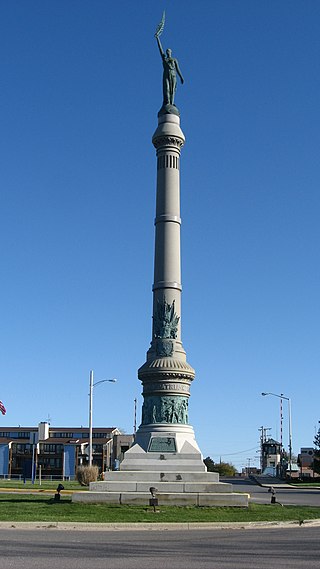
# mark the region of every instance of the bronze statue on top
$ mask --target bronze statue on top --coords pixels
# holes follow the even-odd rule
[[[160,36],[164,29],[165,17],[165,12],[163,12],[162,20],[158,26],[155,36],[157,41],[163,64],[163,105],[160,114],[163,112],[176,114],[178,111],[174,104],[175,93],[177,86],[177,79],[176,75],[178,74],[182,84],[185,82],[179,67],[178,60],[172,57],[172,50],[168,48],[165,54],[160,40]]]

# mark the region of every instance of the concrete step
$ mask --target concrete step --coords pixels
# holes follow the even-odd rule
[[[149,492],[150,487],[155,487],[157,491],[156,493],[159,498],[164,493],[232,493],[232,484],[214,482],[212,483],[208,482],[204,483],[198,482],[156,482],[150,475],[150,480],[147,482],[123,481],[114,481],[94,482],[90,484],[90,491],[97,492]]]
[[[206,472],[206,467],[202,462],[195,460],[185,460],[181,459],[177,461],[173,461],[157,460],[150,459],[137,462],[133,461],[134,464],[131,464],[131,460],[129,461],[123,461],[121,464],[121,471],[133,471],[136,465],[137,471],[168,472],[191,471],[194,472]]]
[[[236,493],[185,493],[162,493],[157,496],[159,508],[163,505],[193,506],[248,507],[249,495]],[[72,502],[93,503],[126,504],[149,506],[150,492],[146,493],[142,492],[91,492],[85,492],[73,493],[72,498]]]
[[[152,473],[149,471],[108,471],[104,473],[104,481],[124,481],[128,482],[132,481],[137,482],[149,482],[151,479],[153,483],[168,482],[200,482],[204,483],[215,482],[219,482],[219,474],[211,472],[175,471],[161,471],[153,471]]]
[[[196,452],[191,453],[181,452],[182,453],[175,452],[171,453],[151,452],[135,452],[132,450],[134,447],[130,450],[125,453],[124,460],[140,460],[150,460],[173,461],[190,460],[199,462],[203,462],[201,454]]]

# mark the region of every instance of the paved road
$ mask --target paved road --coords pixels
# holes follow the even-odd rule
[[[0,530],[0,569],[7,569],[104,569],[269,569],[273,567],[280,569],[319,569],[320,546],[319,528],[296,527],[291,529],[245,530],[230,530],[148,531],[61,531],[53,529],[43,530]]]
[[[285,505],[293,505],[320,506],[320,489],[304,488],[305,489],[299,488],[288,487],[286,488],[276,488],[276,500]],[[251,500],[256,503],[266,504],[271,502],[271,496],[267,488],[261,487],[257,484],[247,479],[227,478],[229,479],[223,478],[221,482],[229,482],[233,484],[234,491],[246,492],[251,495]]]

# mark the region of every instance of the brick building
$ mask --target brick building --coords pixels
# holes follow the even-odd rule
[[[7,427],[0,431],[0,477],[17,478],[32,478],[32,470],[34,476],[74,479],[77,466],[88,464],[89,429],[85,427],[53,427],[44,422],[35,427]],[[123,458],[124,453],[131,445],[133,441],[133,435],[124,435],[115,427],[98,427],[93,429],[93,463],[99,467],[100,472],[116,468]]]

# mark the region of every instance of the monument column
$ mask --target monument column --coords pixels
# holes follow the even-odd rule
[[[152,448],[164,450],[163,441],[154,437],[162,435],[171,438],[167,443],[180,450],[187,438],[197,447],[194,439],[193,430],[188,421],[188,402],[190,394],[190,384],[194,377],[194,370],[187,362],[181,339],[181,289],[180,232],[181,223],[180,212],[180,152],[185,140],[180,124],[180,119],[175,106],[172,113],[162,108],[158,117],[158,126],[152,139],[157,155],[157,182],[155,228],[155,244],[153,298],[153,321],[151,346],[147,353],[147,362],[138,370],[138,377],[142,381],[144,401],[142,411],[142,422],[136,436],[136,442],[142,446],[146,452]]]
[[[158,115],[158,125],[152,139],[157,158],[157,179],[156,200],[152,332],[151,344],[145,362],[137,372],[143,387],[143,400],[141,424],[136,433],[135,444],[126,454],[120,468],[138,470],[146,467],[146,460],[156,470],[175,469],[173,461],[188,455],[190,469],[204,471],[205,469],[200,451],[196,442],[193,429],[189,422],[189,407],[190,385],[196,374],[187,361],[181,338],[181,290],[180,230],[181,226],[180,209],[180,153],[185,141],[184,135],[180,127],[180,113],[174,102],[177,80],[177,75],[184,82],[177,59],[173,58],[170,48],[164,53],[159,37],[163,29],[164,17],[156,33],[156,38],[163,65],[163,103]],[[166,455],[166,464],[158,458]]]
[[[153,137],[152,141],[157,151],[157,193],[156,202],[155,235],[154,280],[153,290],[154,294],[153,311],[153,337],[158,336],[157,323],[157,306],[166,299],[169,304],[175,303],[175,310],[180,314],[181,279],[180,246],[180,152],[185,140],[179,125],[180,121],[177,115],[164,114],[159,116],[159,125]],[[181,339],[180,324],[176,331],[177,338]]]

